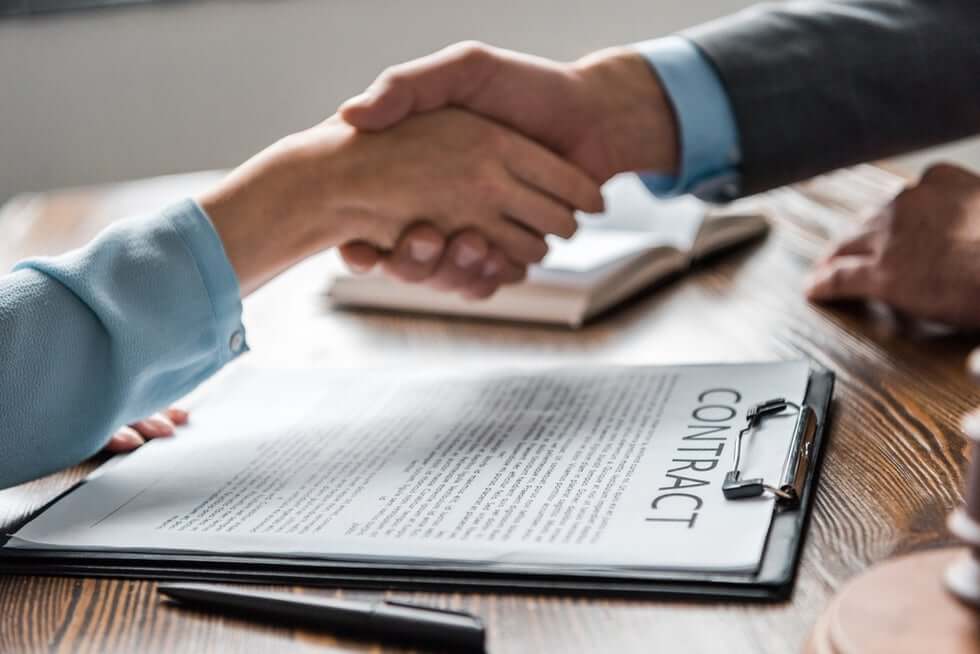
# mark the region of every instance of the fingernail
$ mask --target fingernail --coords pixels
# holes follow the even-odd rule
[[[189,420],[189,412],[185,410],[175,407],[171,407],[166,412],[169,417],[175,424],[179,425],[186,424]]]
[[[499,272],[500,268],[499,264],[495,259],[491,259],[486,261],[483,267],[482,275],[486,278],[493,277]]]
[[[455,261],[461,268],[468,268],[477,262],[483,259],[484,253],[477,249],[463,243],[458,249],[455,256]]]
[[[440,249],[440,245],[424,240],[412,240],[409,245],[410,252],[411,256],[415,261],[424,263],[429,262],[436,256]]]

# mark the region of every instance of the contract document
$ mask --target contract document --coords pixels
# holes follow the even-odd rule
[[[666,367],[599,367],[418,372],[347,370],[240,370],[194,408],[191,424],[172,438],[153,440],[134,453],[113,459],[15,533],[3,547],[73,551],[180,552],[311,558],[428,568],[628,574],[637,570],[687,570],[745,573],[759,568],[775,507],[771,497],[726,501],[720,487],[730,464],[735,440],[752,405],[778,397],[802,403],[811,371],[805,360],[773,363]],[[765,421],[742,445],[743,476],[777,479],[786,458],[795,422],[793,415]]]

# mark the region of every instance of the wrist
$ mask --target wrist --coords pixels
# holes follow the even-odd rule
[[[195,199],[211,220],[239,281],[242,295],[246,295],[296,263],[321,250],[336,244],[335,230],[336,224],[329,211],[318,211],[310,200],[329,196],[328,181],[318,177],[319,171],[297,145],[297,136],[290,136],[271,146],[237,168],[214,187]]]
[[[675,175],[680,167],[680,141],[678,123],[668,96],[655,72],[640,54],[628,48],[616,47],[593,53],[573,64],[573,73],[582,80],[588,93],[600,102],[597,119],[611,174],[630,171],[643,171]]]

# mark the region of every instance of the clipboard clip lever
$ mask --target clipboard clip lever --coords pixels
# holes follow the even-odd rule
[[[739,433],[736,438],[732,469],[726,474],[722,488],[725,498],[731,500],[758,497],[768,492],[775,496],[777,504],[785,508],[793,508],[799,504],[811,461],[812,446],[817,432],[816,414],[810,407],[798,405],[783,398],[775,398],[751,407],[746,416],[747,424]],[[797,419],[786,459],[778,484],[767,483],[763,478],[742,479],[740,467],[743,441],[747,435],[755,431],[763,421],[774,418],[791,417],[795,415]]]

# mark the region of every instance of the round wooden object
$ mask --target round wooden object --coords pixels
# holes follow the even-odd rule
[[[947,567],[960,560],[969,551],[963,548],[946,548],[903,557],[873,567],[847,584],[832,601],[814,628],[806,650],[807,654],[919,654],[926,652],[949,654],[980,654],[980,613],[959,602],[946,590],[943,580]]]
[[[969,356],[967,362],[967,368],[970,374],[980,382],[980,348],[977,349],[973,350]]]

